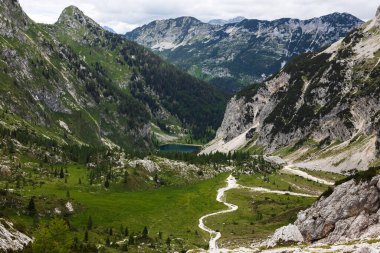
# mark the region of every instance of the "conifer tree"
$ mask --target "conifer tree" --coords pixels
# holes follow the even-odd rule
[[[142,233],[142,237],[145,239],[149,238],[148,237],[148,230],[146,226],[145,226]]]
[[[134,245],[135,244],[134,235],[132,232],[129,236],[128,243],[130,245]]]
[[[105,188],[109,188],[110,184],[107,178],[104,184]]]
[[[89,237],[88,234],[88,230],[85,231],[84,240],[86,242],[88,242]]]
[[[64,173],[63,168],[61,168],[60,173],[60,177],[62,180],[65,176]]]
[[[89,216],[87,223],[87,229],[90,230],[92,229],[93,225],[93,221],[91,216]]]
[[[128,180],[128,178],[129,174],[127,170],[125,170],[124,175],[124,182],[123,180],[124,184],[127,184]]]
[[[129,234],[129,232],[128,227],[125,227],[124,232],[124,236],[126,236],[126,238]]]
[[[34,199],[36,198],[33,196],[32,196],[29,202],[27,209],[29,213],[29,215],[34,216],[37,212],[35,205]]]

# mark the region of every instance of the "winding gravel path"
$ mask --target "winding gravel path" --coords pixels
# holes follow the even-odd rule
[[[227,191],[231,189],[238,188],[239,186],[236,181],[235,176],[234,178],[231,174],[227,179],[226,181],[228,186],[218,189],[218,191],[216,199],[218,202],[222,203],[228,207],[228,209],[226,210],[216,212],[202,216],[199,220],[199,228],[209,233],[211,237],[209,243],[209,252],[212,253],[217,253],[219,252],[216,241],[221,237],[221,233],[213,230],[204,224],[204,220],[209,217],[217,215],[236,211],[238,208],[238,206],[228,203],[222,200],[224,196],[225,191]]]
[[[289,164],[290,165],[286,165],[281,171],[287,174],[297,175],[306,179],[319,183],[332,186],[333,184],[334,186],[334,182],[328,181],[311,175],[306,172],[300,170],[295,168],[293,165]]]
[[[227,252],[231,252],[231,250],[225,249],[219,249],[217,245],[217,241],[221,238],[221,233],[214,230],[206,226],[204,222],[206,218],[222,214],[233,212],[237,210],[239,206],[226,202],[224,199],[224,195],[226,191],[239,188],[243,189],[247,189],[254,192],[267,193],[286,195],[298,196],[305,197],[318,197],[313,195],[298,193],[287,191],[282,191],[272,190],[264,188],[258,187],[248,187],[239,185],[236,180],[234,176],[230,175],[226,180],[227,184],[225,187],[218,189],[216,200],[221,203],[222,203],[228,207],[228,209],[212,213],[202,216],[199,220],[199,228],[210,234],[209,247],[209,251],[207,252],[214,253]],[[240,252],[245,252],[242,248]]]

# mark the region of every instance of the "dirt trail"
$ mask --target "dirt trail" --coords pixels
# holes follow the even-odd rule
[[[293,165],[289,164],[290,165],[286,165],[281,171],[287,174],[297,175],[306,179],[323,184],[332,186],[333,184],[334,186],[334,182],[328,181],[311,175],[306,172],[295,168]]]
[[[211,237],[209,243],[209,252],[212,253],[216,253],[220,252],[218,249],[216,242],[221,237],[221,233],[213,230],[204,224],[204,220],[209,217],[217,215],[236,211],[238,208],[238,206],[223,201],[223,199],[225,191],[227,191],[231,189],[238,188],[239,186],[236,181],[235,176],[234,178],[231,174],[227,179],[227,186],[222,188],[218,189],[218,191],[216,199],[217,201],[222,203],[228,207],[228,210],[225,210],[216,212],[202,216],[199,220],[199,228],[209,233]]]
[[[238,210],[238,206],[230,203],[226,202],[224,198],[226,191],[233,189],[239,189],[237,188],[246,189],[255,192],[264,193],[268,193],[284,195],[288,195],[304,197],[317,197],[317,196],[306,194],[290,192],[291,191],[282,191],[272,190],[260,187],[249,187],[243,186],[238,184],[234,176],[230,175],[226,180],[227,184],[225,187],[218,189],[216,200],[221,203],[222,203],[228,207],[228,209],[212,213],[202,216],[199,220],[199,228],[206,232],[210,234],[209,247],[208,252],[212,253],[233,252],[233,250],[225,249],[218,249],[217,241],[221,238],[221,233],[214,230],[206,226],[204,222],[206,218],[222,214],[233,212]],[[242,247],[238,252],[246,252]]]

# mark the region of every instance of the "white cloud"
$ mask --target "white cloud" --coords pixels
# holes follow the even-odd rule
[[[323,15],[335,12],[348,12],[364,20],[372,18],[379,4],[378,0],[368,0],[364,1],[352,0],[251,0],[138,0],[62,0],[58,1],[36,0],[20,0],[21,5],[29,16],[37,22],[48,23],[53,23],[58,19],[59,15],[64,8],[70,5],[74,5],[81,9],[86,14],[102,25],[106,25],[111,27],[117,32],[122,33],[129,31],[136,27],[157,19],[175,18],[181,16],[193,16],[201,20],[206,21],[216,18],[228,19],[238,16],[243,16],[254,19],[262,19],[271,20],[286,17],[305,19]]]

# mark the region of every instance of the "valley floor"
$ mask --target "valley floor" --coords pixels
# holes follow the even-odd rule
[[[211,176],[207,179],[186,183],[179,180],[177,185],[159,187],[152,185],[152,179],[141,169],[130,169],[128,183],[112,182],[108,189],[102,184],[89,182],[90,170],[80,165],[69,165],[67,166],[46,166],[43,171],[28,171],[26,182],[1,182],[1,188],[11,189],[11,196],[18,197],[19,205],[18,209],[22,210],[27,206],[30,199],[34,198],[39,215],[38,222],[24,211],[12,208],[5,208],[2,213],[15,223],[24,227],[24,232],[31,234],[35,228],[36,222],[43,225],[54,215],[63,215],[69,222],[74,237],[82,239],[88,231],[88,241],[97,245],[105,252],[120,252],[120,246],[131,240],[131,235],[140,236],[146,225],[150,240],[128,245],[129,252],[137,252],[142,249],[146,252],[183,251],[202,252],[206,250],[213,252],[225,252],[242,247],[252,250],[251,245],[264,240],[277,229],[294,221],[299,211],[307,208],[336,180],[342,179],[342,175],[326,172],[308,172],[289,167],[270,173],[257,173],[249,175],[236,170]],[[174,174],[161,171],[160,177],[170,180],[178,180]],[[64,178],[55,177],[53,172],[61,169],[66,172]],[[88,229],[89,218],[94,225]],[[129,235],[125,235],[125,228],[129,229]]]
[[[298,210],[300,210],[314,202],[315,200],[331,182],[310,175],[305,172],[285,174],[288,170],[284,169],[277,173],[271,174],[267,179],[265,175],[255,175],[251,176],[243,175],[237,180],[232,174],[226,179],[227,185],[217,191],[216,200],[225,204],[229,209],[205,215],[199,219],[199,227],[210,234],[209,248],[207,252],[255,252],[258,250],[250,247],[253,242],[263,240],[282,224],[286,225],[292,221]],[[203,252],[203,250],[193,250],[189,252]],[[293,191],[292,186],[298,190]],[[239,184],[243,181],[246,185]],[[296,172],[302,172],[293,168]],[[331,176],[326,173],[326,177]]]

